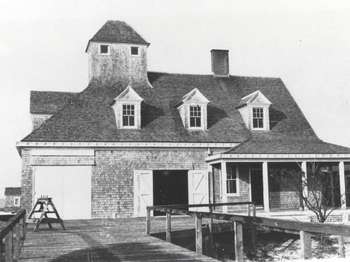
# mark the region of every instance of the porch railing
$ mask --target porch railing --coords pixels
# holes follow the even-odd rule
[[[26,212],[24,209],[20,209],[17,213],[10,218],[7,222],[4,222],[4,227],[0,227],[0,262],[13,262],[18,261],[19,255],[20,255],[20,251],[24,241],[26,233]]]
[[[272,230],[281,231],[285,231],[289,233],[294,233],[300,235],[301,247],[301,258],[306,259],[311,258],[312,254],[311,243],[311,236],[314,234],[333,235],[338,236],[338,240],[339,246],[338,253],[340,257],[345,257],[345,252],[344,237],[350,237],[350,226],[342,225],[315,223],[290,220],[261,217],[257,217],[251,207],[255,210],[255,207],[249,204],[248,215],[244,215],[221,213],[190,211],[187,209],[192,205],[186,206],[185,205],[176,207],[170,206],[153,206],[147,207],[146,228],[146,233],[150,234],[151,230],[150,211],[153,210],[161,211],[166,213],[166,240],[171,242],[171,214],[181,214],[190,216],[194,218],[195,236],[195,241],[196,253],[203,254],[202,231],[202,219],[205,218],[232,222],[234,238],[234,246],[236,261],[243,261],[243,227],[247,227],[249,230],[250,250],[255,251],[256,249],[256,227],[267,227]],[[242,204],[242,203],[223,203],[219,205],[233,205]],[[202,207],[211,205],[196,205]]]

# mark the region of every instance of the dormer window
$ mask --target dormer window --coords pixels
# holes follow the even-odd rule
[[[133,46],[131,48],[131,55],[136,56],[140,55],[139,54],[139,47]]]
[[[194,106],[192,106],[194,105],[190,106],[190,128],[201,128],[201,106],[198,105]]]
[[[101,44],[100,47],[100,54],[105,54],[105,55],[109,54],[109,47],[110,49],[109,45]]]
[[[124,127],[134,127],[135,125],[135,105],[131,104],[123,104],[122,121],[123,128]]]
[[[113,107],[115,113],[116,123],[117,128],[124,129],[141,129],[141,104],[143,100],[130,85],[126,89],[119,94],[119,96],[115,98],[115,103]]]
[[[264,127],[264,109],[261,107],[253,107],[252,110],[253,110],[252,114],[252,118],[253,124],[252,122],[253,129],[263,129]]]
[[[185,128],[189,130],[207,130],[207,105],[210,101],[196,88],[191,91],[183,96],[182,100],[177,106],[179,113]]]
[[[269,109],[271,102],[258,90],[242,98],[239,105],[236,107],[239,111],[241,115],[243,120],[248,128],[252,130],[266,131],[270,130],[269,115]]]

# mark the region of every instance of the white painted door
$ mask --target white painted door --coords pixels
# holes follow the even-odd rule
[[[134,173],[134,215],[135,217],[139,217],[146,216],[146,207],[148,206],[152,206],[153,204],[153,171],[151,170],[135,170]]]
[[[188,175],[188,188],[189,204],[208,204],[209,202],[209,198],[208,177],[208,171],[206,170],[189,170]],[[206,207],[202,208],[192,208],[189,210],[196,211],[207,211],[210,209]]]
[[[54,204],[60,216],[64,219],[91,219],[91,166],[36,166],[34,172],[34,195],[33,204],[35,203],[36,199],[43,195],[46,195],[52,198]]]

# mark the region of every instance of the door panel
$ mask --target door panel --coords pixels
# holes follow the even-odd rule
[[[34,194],[33,205],[37,199],[43,195],[51,197],[54,204],[60,216],[64,219],[87,219],[91,218],[91,166],[36,166],[34,172]]]
[[[138,217],[145,216],[146,216],[146,207],[148,206],[152,206],[153,204],[153,177],[152,170],[135,170],[134,173],[134,216]]]
[[[208,177],[208,171],[206,170],[190,170],[188,173],[188,188],[189,204],[208,204],[209,202],[209,198]],[[202,207],[200,208],[192,208],[189,210],[196,211],[207,211],[210,209],[207,207]]]

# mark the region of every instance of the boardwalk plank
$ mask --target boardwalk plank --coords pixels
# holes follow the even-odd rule
[[[43,229],[38,232],[33,232],[29,229],[20,257],[20,261],[31,262],[41,262],[48,261],[59,262],[68,261],[72,262],[115,261],[218,261],[216,260],[196,253],[187,249],[145,234],[145,219],[116,219],[94,220],[65,221],[66,231],[57,228],[53,230]],[[184,217],[180,218],[174,217],[172,223],[173,230],[193,229],[193,219]],[[152,221],[152,231],[157,232],[165,232],[165,219],[161,218],[157,218]]]

